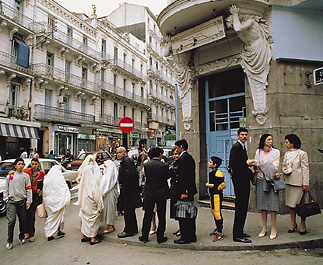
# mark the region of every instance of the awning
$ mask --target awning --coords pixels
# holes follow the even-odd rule
[[[0,124],[0,136],[4,136],[20,138],[39,139],[38,130],[37,128],[24,126],[16,125],[4,124]]]

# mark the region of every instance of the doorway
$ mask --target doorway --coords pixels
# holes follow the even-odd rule
[[[234,196],[234,191],[231,176],[228,171],[229,159],[230,150],[233,144],[237,139],[237,131],[239,127],[245,127],[246,108],[245,103],[245,95],[244,74],[241,68],[239,68],[215,74],[210,76],[205,79],[206,116],[207,147],[208,159],[212,156],[218,156],[223,160],[219,170],[223,172],[227,186],[222,193],[227,196]]]

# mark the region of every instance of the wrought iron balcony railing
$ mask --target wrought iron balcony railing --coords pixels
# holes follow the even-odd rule
[[[27,107],[23,107],[14,105],[0,105],[0,116],[13,119],[24,120],[26,121],[29,120],[30,115],[30,111]]]
[[[66,122],[76,124],[84,123],[89,124],[94,124],[95,122],[95,116],[90,114],[87,114],[79,112],[67,110],[60,108],[43,105],[39,104],[37,104],[33,106],[35,111],[34,114],[34,118],[37,120],[51,121],[60,122]]]
[[[30,18],[2,1],[0,3],[0,16],[1,16],[10,20],[30,30],[31,31],[35,31],[36,27],[36,25],[35,21]]]
[[[32,75],[33,73],[33,68],[31,67],[27,68],[17,64],[16,62],[17,58],[14,56],[10,54],[6,53],[2,51],[0,51],[0,64],[6,67],[8,67],[12,69],[26,73]]]
[[[166,103],[170,104],[171,105],[175,105],[175,102],[173,98],[169,97],[166,96],[160,93],[155,90],[151,89],[149,93],[151,94],[149,95],[165,102]]]
[[[136,94],[121,88],[113,85],[107,82],[102,81],[101,84],[101,90],[104,90],[115,94],[122,97],[132,100],[144,105],[148,105],[148,101],[147,99]]]
[[[92,92],[100,93],[100,85],[70,73],[65,71],[48,65],[42,64],[36,64],[34,65],[33,66],[35,75],[38,75],[55,81],[64,83],[71,86],[88,90]]]
[[[134,66],[127,63],[118,59],[111,59],[110,62],[113,66],[117,66],[136,76],[143,80],[147,79],[146,78],[146,76],[141,72],[134,67]]]

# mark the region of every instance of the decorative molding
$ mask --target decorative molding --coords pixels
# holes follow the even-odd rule
[[[210,72],[215,71],[232,66],[238,65],[241,63],[241,59],[240,55],[234,55],[229,57],[214,61],[204,64],[198,66],[197,69],[197,73],[199,76]]]

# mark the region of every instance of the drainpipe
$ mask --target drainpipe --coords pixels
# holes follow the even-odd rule
[[[178,137],[178,101],[177,103],[178,97],[178,88],[176,83],[175,86],[175,107],[176,123],[176,141],[179,140]]]

